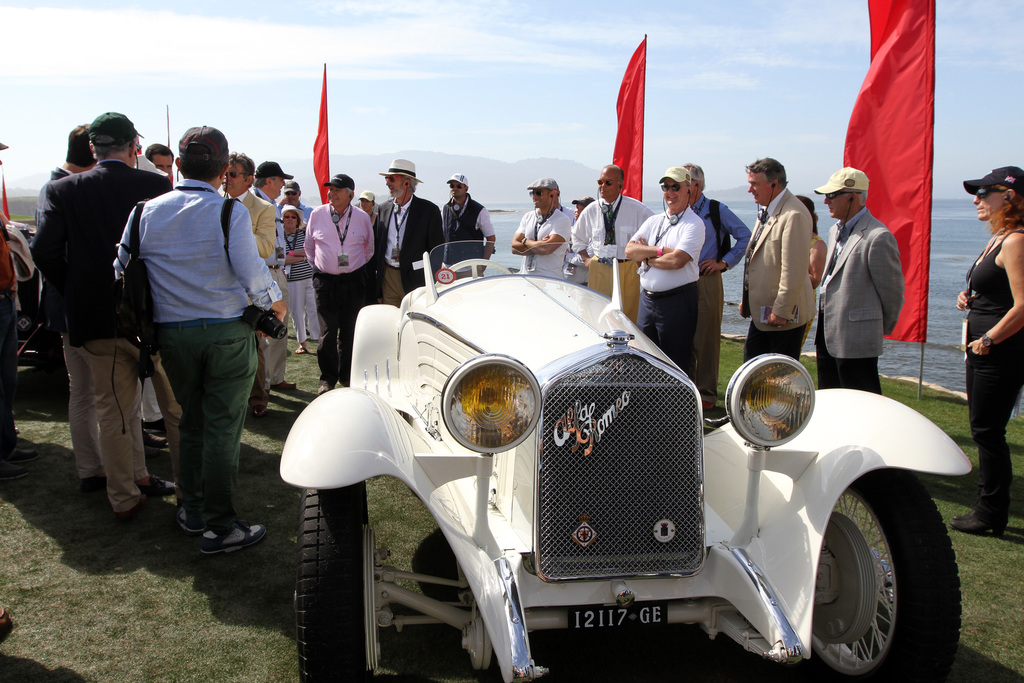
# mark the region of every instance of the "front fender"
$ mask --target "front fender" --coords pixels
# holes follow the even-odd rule
[[[833,508],[842,493],[861,476],[875,470],[893,468],[943,475],[963,475],[971,470],[970,462],[955,442],[925,417],[905,405],[882,396],[851,390],[825,390],[817,393],[814,415],[802,434],[784,447],[765,453],[758,500],[759,522],[757,534],[745,550],[770,580],[806,651],[810,653],[815,581],[823,535]],[[709,543],[729,544],[729,534],[739,527],[748,468],[757,461],[730,426],[708,436],[705,447],[707,505],[724,527],[718,537],[708,537]]]

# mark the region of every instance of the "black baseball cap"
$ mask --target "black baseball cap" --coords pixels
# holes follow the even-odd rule
[[[963,184],[966,191],[974,196],[979,188],[998,185],[1011,189],[1024,196],[1024,170],[1014,166],[1008,166],[995,169],[983,178],[972,180],[965,180]]]
[[[274,161],[265,161],[257,167],[255,175],[256,178],[263,178],[280,177],[286,180],[290,180],[295,177],[292,175],[286,174],[278,163]]]
[[[189,128],[179,142],[179,155],[181,159],[205,160],[226,163],[229,157],[229,147],[226,138],[220,130],[207,126]]]
[[[333,187],[339,189],[348,189],[354,192],[354,181],[348,174],[340,173],[333,176],[329,182],[323,184],[324,187]]]

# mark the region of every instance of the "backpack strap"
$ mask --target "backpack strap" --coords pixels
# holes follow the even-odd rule
[[[140,230],[141,214],[147,200],[143,200],[138,202],[135,209],[129,239],[128,249],[130,257],[133,259],[139,258],[140,248]]]
[[[716,243],[718,246],[717,260],[721,260],[731,249],[731,241],[728,234],[722,240],[722,226],[720,210],[720,201],[709,198],[709,215],[716,233]]]
[[[230,265],[230,255],[228,250],[229,244],[229,235],[230,221],[234,203],[238,200],[230,198],[226,198],[222,206],[221,217],[221,224],[224,241],[224,248]]]

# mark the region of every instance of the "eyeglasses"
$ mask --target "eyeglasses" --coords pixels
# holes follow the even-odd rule
[[[611,180],[604,180],[598,179],[597,183],[599,187],[604,186],[610,186],[614,185],[617,181]]]
[[[233,178],[243,177],[244,178],[249,177],[250,174],[247,174],[242,172],[228,171],[226,174],[228,177]]]
[[[661,188],[664,192],[678,192],[682,187],[680,183],[672,184],[666,184],[662,183]]]
[[[465,186],[461,184],[457,183],[450,183],[449,186],[452,189],[460,189],[458,190],[464,189]]]
[[[535,197],[539,197],[543,196],[545,192],[549,191],[545,189],[534,189],[530,191],[530,194]]]
[[[841,195],[848,194],[856,194],[852,191],[834,191],[836,192],[827,193],[824,195],[826,199],[832,200]]]
[[[994,194],[1007,191],[996,187],[982,187],[977,190],[975,194],[980,199],[984,199],[988,196]]]
[[[283,193],[288,196],[295,195],[298,193],[292,190],[287,190]]]

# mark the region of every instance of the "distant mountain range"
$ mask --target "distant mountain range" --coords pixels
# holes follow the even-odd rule
[[[474,156],[407,150],[391,154],[373,155],[332,155],[330,159],[331,173],[347,173],[355,180],[357,197],[364,189],[376,193],[379,203],[388,197],[381,173],[387,171],[393,158],[405,158],[415,163],[418,177],[423,180],[416,193],[441,205],[448,199],[447,180],[455,173],[464,173],[469,181],[471,197],[491,208],[519,208],[530,203],[526,187],[541,177],[553,177],[560,185],[564,205],[581,196],[597,196],[596,180],[600,170],[574,161],[544,158],[524,160],[512,163]],[[48,172],[9,180],[8,195],[11,213],[32,215],[39,189],[49,178]],[[277,158],[284,171],[294,175],[303,191],[304,203],[314,206],[320,203],[312,168],[312,158]],[[724,191],[709,191],[709,195],[727,202],[749,200],[745,186]],[[655,202],[660,198],[660,190],[655,182],[644,187],[644,195],[648,203]]]

